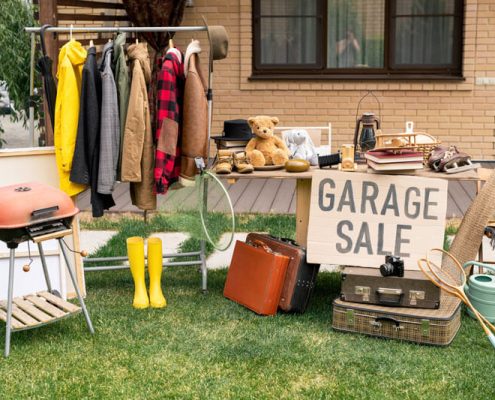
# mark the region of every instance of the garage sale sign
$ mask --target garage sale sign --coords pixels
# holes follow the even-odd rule
[[[308,262],[318,263],[359,266],[377,268],[384,263],[385,255],[401,256],[404,260],[406,269],[418,269],[417,260],[425,255],[429,249],[443,246],[448,184],[446,180],[426,178],[404,175],[387,175],[318,170],[313,174],[307,249]]]

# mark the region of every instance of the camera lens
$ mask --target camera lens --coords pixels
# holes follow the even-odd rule
[[[394,271],[394,265],[390,263],[385,263],[380,266],[380,271],[381,275],[385,277],[393,275]]]

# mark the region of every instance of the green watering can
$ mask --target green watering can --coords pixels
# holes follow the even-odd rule
[[[495,322],[495,275],[483,274],[472,274],[464,287],[464,291],[474,307],[488,320],[493,323]],[[464,264],[463,268],[465,269],[472,266],[478,266],[491,271],[491,272],[495,273],[495,266],[490,265],[473,261],[469,261]],[[472,318],[476,318],[468,307],[467,312]]]

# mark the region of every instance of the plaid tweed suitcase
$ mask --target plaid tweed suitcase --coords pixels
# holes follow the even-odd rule
[[[333,317],[332,326],[335,330],[366,334],[372,336],[395,339],[433,345],[445,346],[451,343],[459,329],[461,324],[461,301],[455,297],[442,294],[439,309],[418,309],[398,307],[390,307],[347,302],[337,299],[333,302]]]

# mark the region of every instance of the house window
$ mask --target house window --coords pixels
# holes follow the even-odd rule
[[[419,79],[432,78],[436,79],[445,78],[451,79],[462,76],[462,56],[463,0],[253,0],[253,78],[336,78]]]

